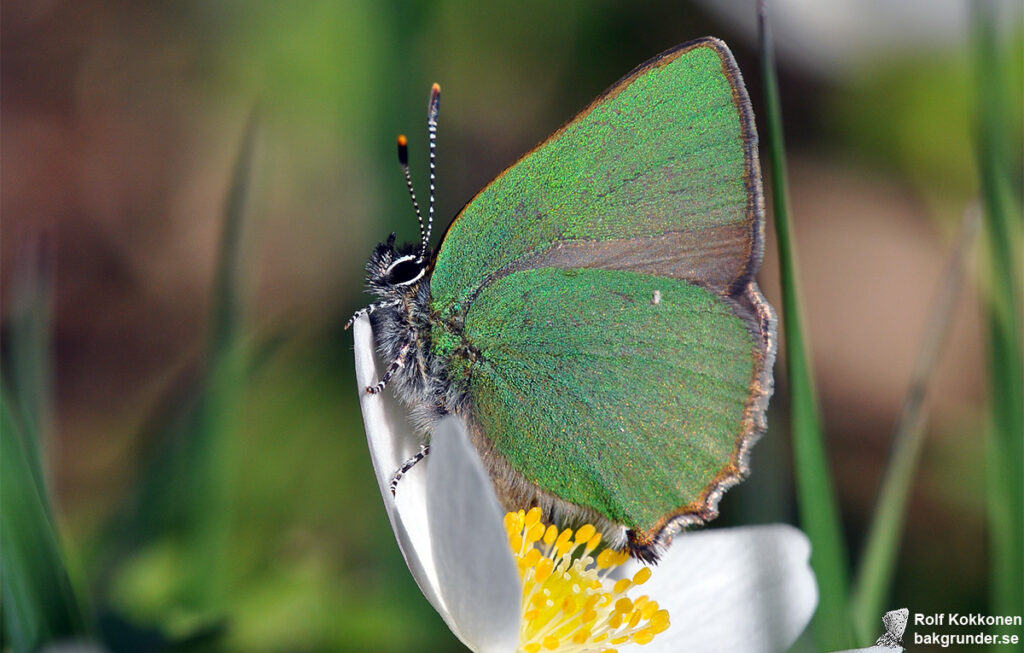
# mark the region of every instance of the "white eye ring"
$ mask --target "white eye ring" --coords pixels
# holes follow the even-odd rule
[[[394,269],[394,268],[403,263],[414,260],[418,260],[418,255],[406,255],[395,260],[386,268],[385,273],[386,275],[390,275]],[[421,267],[418,274],[413,278],[406,281],[391,284],[397,286],[405,286],[413,284],[422,278],[425,273],[425,267]]]
[[[415,260],[418,256],[411,254],[399,258],[393,261],[385,270],[385,274],[390,274],[396,266],[400,264],[408,261]]]

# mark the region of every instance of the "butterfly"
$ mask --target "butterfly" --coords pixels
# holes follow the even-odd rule
[[[439,418],[452,413],[464,420],[504,506],[511,510],[540,506],[548,519],[568,523],[587,521],[598,526],[613,545],[652,563],[675,531],[716,517],[721,496],[747,474],[750,448],[764,431],[776,349],[776,319],[755,280],[763,252],[763,201],[754,118],[740,72],[725,43],[706,37],[671,49],[640,65],[482,189],[453,219],[435,252],[429,249],[434,210],[439,85],[432,87],[428,108],[430,199],[424,220],[412,189],[405,136],[398,137],[399,159],[420,226],[420,242],[396,247],[394,233],[373,251],[366,265],[366,288],[380,299],[352,316],[369,315],[378,351],[388,368],[368,394],[390,387],[425,434]],[[396,471],[392,492],[402,474],[430,451],[426,441],[420,453]]]

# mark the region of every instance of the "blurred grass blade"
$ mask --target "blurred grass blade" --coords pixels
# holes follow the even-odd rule
[[[988,521],[990,530],[992,614],[1021,614],[1024,610],[1024,344],[1024,320],[1021,315],[1021,211],[1011,192],[1011,175],[1018,174],[1007,148],[1014,142],[1005,110],[1003,65],[997,49],[994,7],[978,1],[974,6],[976,60],[978,153],[988,251],[988,285],[985,301],[988,336],[991,429],[988,445]]]
[[[926,327],[892,442],[891,455],[883,477],[877,502],[851,597],[852,618],[857,638],[863,643],[869,642],[877,630],[880,617],[886,610],[885,602],[890,591],[903,529],[907,504],[925,434],[925,414],[922,409],[929,381],[950,324],[964,274],[966,259],[975,241],[980,223],[980,209],[972,204],[964,214],[959,235],[938,287],[938,292],[926,322]]]
[[[231,513],[229,490],[235,458],[232,447],[240,399],[251,364],[244,341],[243,303],[240,288],[239,258],[257,125],[255,110],[246,125],[234,166],[223,210],[221,238],[214,277],[206,350],[198,368],[182,374],[140,434],[140,441],[154,443],[140,461],[143,472],[131,500],[108,524],[102,546],[104,582],[110,579],[122,557],[160,541],[170,541],[184,561],[165,599],[194,613],[198,626],[220,608],[225,583],[224,574]],[[121,595],[122,602],[135,599]]]
[[[760,0],[758,5],[762,71],[765,91],[767,142],[771,165],[774,214],[779,253],[783,319],[786,347],[786,363],[790,388],[790,411],[798,501],[802,525],[812,543],[811,563],[818,580],[820,600],[814,621],[817,643],[822,650],[835,650],[853,647],[847,600],[848,584],[847,560],[835,496],[828,466],[807,343],[803,330],[797,267],[791,228],[781,111],[773,48],[766,13],[766,1]]]
[[[234,347],[240,337],[241,301],[238,263],[243,223],[251,179],[252,158],[258,119],[257,111],[254,107],[248,118],[238,154],[236,158],[229,190],[225,201],[219,254],[214,281],[212,311],[210,321],[210,341],[209,352],[211,360]]]
[[[4,325],[3,369],[10,391],[8,400],[26,426],[21,433],[24,438],[21,443],[26,452],[29,469],[40,496],[46,496],[46,477],[43,465],[43,439],[47,431],[47,420],[51,403],[51,369],[50,352],[53,263],[48,240],[40,236],[26,238],[27,245],[17,253],[8,304],[9,313]]]
[[[242,325],[242,302],[239,265],[243,222],[251,178],[252,157],[257,125],[257,115],[254,109],[249,117],[235,163],[224,208],[220,246],[214,280],[205,372],[185,455],[185,464],[177,468],[185,477],[176,480],[185,484],[187,500],[184,507],[186,523],[184,555],[189,562],[188,574],[184,581],[182,599],[197,609],[217,608],[224,589],[224,570],[231,511],[228,491],[234,458],[231,447],[245,374]]]
[[[0,382],[0,571],[3,587],[3,625],[9,642],[15,651],[32,651],[55,640],[87,639],[91,631],[76,596],[60,548],[54,515],[49,499],[42,455],[42,439],[50,409],[51,370],[50,351],[52,288],[52,255],[46,239],[37,236],[26,239],[27,246],[17,253],[9,298],[8,317],[4,325],[3,378]]]
[[[76,598],[61,552],[46,495],[41,493],[33,476],[31,454],[22,443],[34,438],[26,422],[17,418],[6,402],[10,395],[5,384],[0,393],[0,513],[0,570],[3,580],[3,617],[9,643],[16,653],[35,651],[45,644],[58,640],[87,639],[90,631],[82,609]]]

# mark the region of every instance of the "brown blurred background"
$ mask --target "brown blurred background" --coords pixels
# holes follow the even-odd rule
[[[135,626],[176,629],[173,603],[162,589],[175,564],[156,543],[128,553],[116,574],[100,579],[89,573],[110,516],[130,497],[146,468],[146,424],[183,382],[203,347],[225,195],[247,115],[258,104],[259,125],[242,253],[249,330],[280,343],[247,390],[235,454],[224,461],[231,488],[231,557],[227,564],[228,650],[423,650],[457,646],[411,582],[394,544],[369,467],[352,377],[351,339],[340,325],[369,299],[361,293],[364,257],[392,230],[412,241],[418,233],[394,156],[394,135],[408,133],[415,181],[425,189],[425,105],[430,82],[444,86],[439,139],[439,209],[445,223],[478,188],[632,67],[672,45],[711,33],[731,44],[760,116],[761,88],[751,3],[520,3],[503,7],[455,2],[151,2],[39,0],[2,6],[2,283],[7,297],[18,258],[43,238],[51,245],[55,275],[53,317],[54,395],[46,452],[64,538],[99,610]],[[961,215],[978,192],[972,147],[972,93],[967,2],[836,2],[812,9],[780,0],[774,2],[797,242],[810,336],[833,469],[851,553],[856,561],[910,371]],[[973,257],[927,400],[928,435],[911,503],[892,605],[917,611],[984,611],[987,591],[984,528],[984,355]],[[722,524],[795,519],[784,413],[774,410],[768,436],[755,450],[753,479],[725,499]],[[1010,1],[1002,27],[1012,77],[1006,81],[1018,116],[1023,84],[1021,7]],[[773,304],[779,306],[777,262],[771,234],[761,282]],[[780,365],[775,407],[784,406],[786,385]]]

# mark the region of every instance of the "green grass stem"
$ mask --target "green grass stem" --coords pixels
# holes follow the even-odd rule
[[[101,540],[100,584],[106,587],[117,574],[124,559],[161,542],[170,542],[186,563],[180,568],[165,599],[184,609],[200,629],[214,623],[222,606],[227,581],[224,575],[232,515],[230,489],[237,458],[233,443],[241,401],[253,363],[245,339],[240,269],[240,253],[257,127],[255,110],[248,120],[234,164],[221,219],[221,238],[215,271],[205,352],[197,368],[182,373],[145,426],[138,440],[151,444],[139,464],[144,469],[128,502],[109,520]]]
[[[41,491],[34,477],[38,462],[32,460],[33,452],[23,444],[34,439],[30,421],[17,418],[7,401],[11,394],[4,385],[0,393],[0,531],[0,573],[2,577],[3,621],[7,642],[16,653],[29,653],[55,641],[80,640],[91,638],[91,627],[77,597],[65,564],[47,495]]]
[[[31,237],[16,258],[5,326],[6,345],[2,379],[0,383],[0,574],[2,578],[3,640],[17,653],[33,651],[56,641],[87,640],[92,636],[92,624],[76,593],[61,548],[56,519],[50,502],[42,454],[42,441],[50,409],[51,370],[50,349],[52,290],[52,257],[46,239]]]
[[[193,564],[185,593],[196,606],[216,606],[222,597],[225,581],[222,572],[226,555],[231,512],[228,491],[234,458],[232,444],[246,373],[243,319],[243,305],[239,264],[244,219],[251,180],[253,152],[258,121],[254,109],[248,120],[236,159],[223,212],[220,248],[214,280],[204,392],[200,399],[189,453],[192,464],[185,470],[191,490],[187,516],[191,527],[188,537],[186,556]]]
[[[34,651],[52,642],[90,639],[92,629],[80,602],[61,551],[56,524],[43,471],[41,438],[49,410],[50,366],[49,348],[51,289],[51,268],[47,249],[42,241],[34,241],[15,264],[7,329],[8,338],[3,378],[0,382],[0,575],[2,579],[4,640],[16,653]]]
[[[864,551],[853,586],[851,601],[852,618],[856,635],[862,644],[870,643],[878,631],[881,617],[887,609],[885,602],[890,592],[903,532],[908,501],[925,436],[926,414],[922,409],[933,370],[940,356],[963,280],[967,255],[972,251],[980,224],[980,209],[973,205],[965,211],[958,237],[939,283],[937,293],[926,321],[926,326],[892,442],[890,458],[883,476]]]
[[[53,264],[49,243],[44,237],[28,238],[27,246],[17,253],[5,324],[8,348],[4,351],[4,376],[11,391],[8,400],[18,416],[24,423],[24,429],[19,429],[33,481],[40,496],[46,496],[46,475],[43,463],[44,439],[47,432],[47,418],[49,414],[52,370],[50,352]]]
[[[974,6],[975,73],[977,88],[977,148],[988,251],[987,287],[984,296],[988,336],[990,432],[988,446],[988,519],[990,542],[991,614],[1024,614],[1024,356],[1021,284],[1021,209],[1013,198],[1011,175],[1019,173],[1007,148],[1014,142],[1006,113],[1003,62],[998,49],[994,11],[987,3],[977,2]]]
[[[836,500],[828,465],[807,339],[804,333],[796,257],[791,225],[780,101],[773,48],[766,13],[765,1],[758,3],[768,149],[771,165],[774,215],[779,254],[782,295],[782,312],[786,346],[786,365],[790,387],[790,412],[798,502],[802,526],[812,542],[811,564],[818,581],[820,600],[814,619],[816,639],[822,650],[836,650],[853,647],[848,607],[848,582],[847,559]]]

